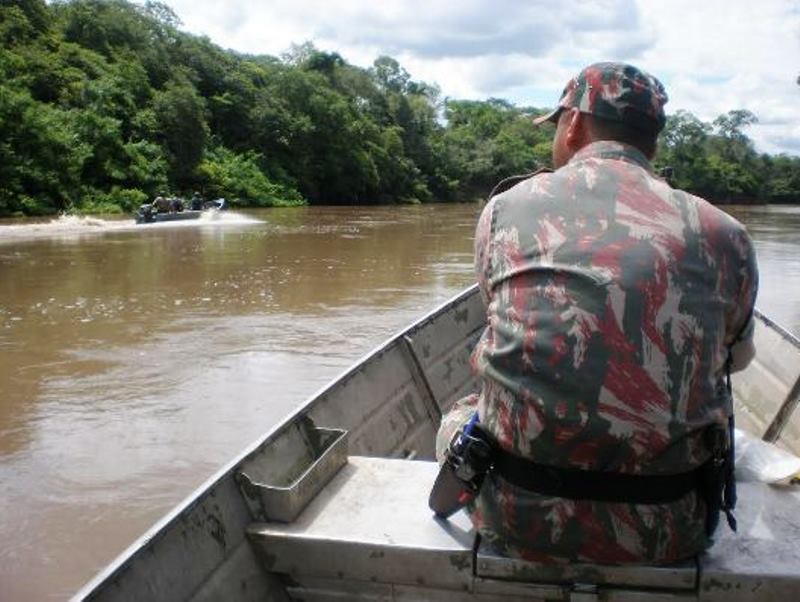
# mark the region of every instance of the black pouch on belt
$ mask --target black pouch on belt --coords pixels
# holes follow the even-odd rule
[[[706,535],[711,538],[719,523],[719,515],[721,511],[725,513],[728,525],[734,532],[738,529],[733,512],[736,502],[736,494],[734,472],[733,420],[731,416],[728,426],[717,425],[709,428],[706,432],[706,443],[711,452],[711,457],[704,465],[701,471],[700,492],[706,504]]]
[[[474,418],[471,422],[458,432],[450,444],[445,456],[445,460],[440,470],[429,497],[429,506],[439,518],[447,518],[472,501],[479,492],[485,477],[493,464],[493,444],[476,423],[478,418]]]

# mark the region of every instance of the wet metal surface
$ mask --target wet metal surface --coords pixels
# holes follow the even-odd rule
[[[462,511],[447,521],[435,521],[427,507],[416,502],[425,499],[438,471],[436,462],[419,462],[373,458],[351,457],[348,463],[293,524],[257,523],[248,528],[248,534],[272,571],[289,574],[298,583],[310,577],[441,587],[463,591],[468,588],[472,577],[472,547],[474,536],[471,523]]]
[[[301,439],[292,445],[294,453],[278,457],[266,446],[261,453],[244,464],[237,472],[236,479],[254,520],[268,520],[291,522],[347,461],[347,431],[335,429],[318,429],[307,427],[305,421],[299,421],[287,431],[284,437]],[[306,428],[315,429],[316,434],[323,442],[318,445],[312,445],[302,431]],[[276,479],[271,478],[276,465],[284,470]]]

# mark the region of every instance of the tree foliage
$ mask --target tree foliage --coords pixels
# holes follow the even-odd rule
[[[712,123],[705,123],[690,113],[681,111],[670,117],[662,134],[658,162],[662,165],[670,165],[673,169],[675,185],[715,201],[726,202],[739,201],[800,202],[800,158],[783,155],[758,154],[744,130],[757,122],[756,116],[747,110],[734,110],[716,118]]]
[[[322,51],[309,42],[294,46],[282,57],[244,55],[221,49],[206,38],[179,31],[180,20],[166,3],[155,1],[134,4],[125,0],[7,0],[0,4],[0,215],[99,210],[127,211],[158,193],[187,194],[196,189],[209,197],[225,196],[235,204],[264,205],[414,202],[468,200],[484,196],[499,179],[549,164],[553,127],[533,128],[529,119],[541,110],[516,107],[503,100],[472,101],[443,99],[437,86],[414,80],[395,58],[380,55],[368,69],[350,65],[339,53]],[[757,119],[748,111],[732,111],[707,124],[680,110],[670,119],[662,138],[660,163],[673,166],[677,185],[716,200],[797,201],[800,197],[800,166],[797,157],[758,155],[745,132]]]

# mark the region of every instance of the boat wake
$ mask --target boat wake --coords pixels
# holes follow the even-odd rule
[[[0,225],[0,243],[47,238],[68,238],[85,234],[121,230],[131,225],[130,220],[114,219],[105,219],[84,216],[62,215],[57,218],[43,219],[39,221],[26,220],[20,223],[12,223],[8,225]]]
[[[240,225],[262,223],[258,219],[239,213],[227,211],[223,212],[208,211],[195,220],[137,225],[134,220],[126,216],[103,218],[87,216],[62,215],[57,218],[48,218],[36,221],[27,219],[23,222],[0,225],[0,244],[28,240],[49,239],[69,239],[87,235],[157,228],[192,228],[222,225]]]
[[[202,223],[244,224],[249,224],[264,223],[260,220],[240,213],[233,212],[229,210],[227,210],[220,212],[206,212],[197,220]]]
[[[226,210],[222,211],[212,210],[202,212],[200,216],[195,219],[177,220],[172,221],[154,222],[143,224],[135,224],[131,226],[137,230],[144,230],[168,228],[191,228],[226,225],[242,225],[263,223],[261,220],[239,213]]]

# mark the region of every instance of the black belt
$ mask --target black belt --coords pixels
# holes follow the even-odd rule
[[[649,475],[627,474],[563,468],[537,463],[512,454],[499,447],[483,429],[479,429],[478,436],[489,441],[493,448],[492,472],[516,487],[543,495],[578,500],[589,500],[614,503],[659,504],[675,501],[700,488],[702,466],[688,472],[669,475]]]

